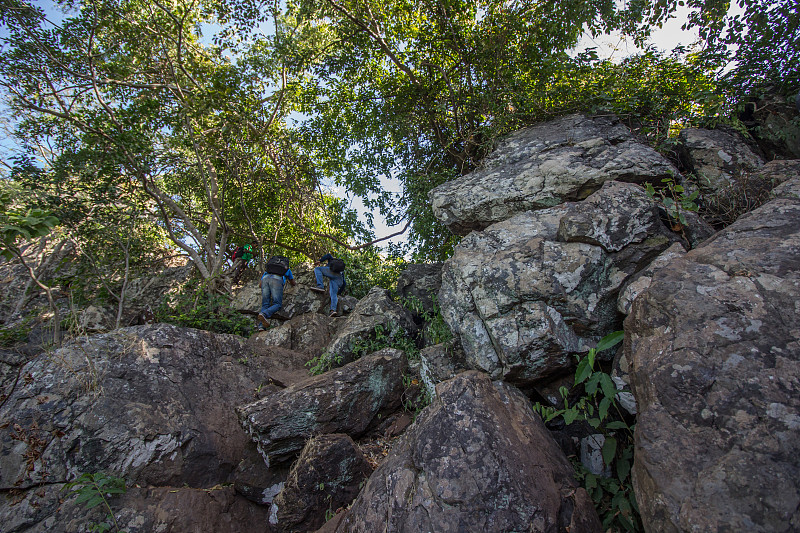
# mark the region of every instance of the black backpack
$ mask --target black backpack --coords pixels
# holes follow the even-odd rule
[[[345,264],[343,260],[336,258],[332,258],[328,263],[328,268],[335,273],[342,273],[345,269]]]
[[[238,247],[237,247],[232,256],[232,259],[236,259],[243,256],[244,248],[240,246]]]
[[[289,269],[289,259],[283,256],[272,256],[268,261],[266,265],[266,273],[284,276]]]

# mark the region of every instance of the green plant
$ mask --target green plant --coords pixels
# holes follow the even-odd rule
[[[221,333],[229,333],[244,336],[249,336],[253,325],[251,320],[230,307],[230,297],[210,292],[201,284],[192,283],[185,285],[177,294],[165,296],[155,313],[157,321]]]
[[[657,190],[651,183],[645,183],[645,188],[648,195],[663,207],[666,212],[672,230],[679,232],[686,238],[684,228],[688,225],[685,214],[687,212],[697,212],[699,208],[696,202],[699,194],[698,190],[688,193],[682,185],[675,183],[673,178],[665,178],[661,180],[665,185]]]
[[[103,533],[112,529],[117,532],[122,533],[109,503],[109,499],[114,495],[123,494],[127,491],[124,479],[101,473],[85,473],[73,481],[66,484],[62,490],[68,490],[70,495],[76,495],[75,504],[83,504],[88,511],[102,504],[106,512],[106,521],[99,523],[90,524],[89,531]]]
[[[587,470],[578,461],[573,462],[578,480],[590,494],[603,521],[603,531],[610,529],[622,531],[641,531],[642,527],[630,477],[630,473],[633,457],[633,438],[634,426],[627,423],[616,402],[616,397],[619,392],[610,375],[595,367],[598,353],[616,346],[624,337],[624,331],[617,331],[603,337],[595,347],[589,351],[585,357],[579,359],[575,374],[573,389],[583,386],[583,394],[570,404],[570,390],[565,387],[559,389],[563,402],[563,408],[545,406],[537,402],[533,408],[547,423],[560,417],[567,426],[578,420],[584,421],[604,435],[605,440],[601,451],[604,463],[608,467],[614,466],[612,477],[607,478],[593,474]]]
[[[17,344],[25,342],[31,330],[31,327],[27,326],[27,322],[14,327],[6,328],[0,328],[0,347],[5,348],[11,347]]]
[[[343,359],[341,355],[332,356],[329,352],[323,352],[322,354],[314,357],[304,364],[309,368],[309,373],[312,375],[319,375],[329,370],[333,367],[334,363],[338,366],[342,363]]]

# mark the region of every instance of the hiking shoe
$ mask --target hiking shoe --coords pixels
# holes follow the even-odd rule
[[[311,290],[315,292],[324,293],[324,288],[316,287],[312,287]]]
[[[336,310],[330,312],[329,317],[338,317],[339,315]]]
[[[257,318],[260,323],[263,327],[264,329],[268,329],[270,326],[269,320],[262,314],[260,312]]]

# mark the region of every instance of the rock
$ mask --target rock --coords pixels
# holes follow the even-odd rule
[[[635,298],[649,286],[652,280],[653,273],[667,264],[674,258],[681,256],[686,252],[681,243],[675,243],[659,255],[655,260],[642,270],[629,278],[619,296],[617,303],[617,308],[619,312],[627,315],[630,311],[631,304]]]
[[[444,343],[438,344],[424,348],[420,353],[421,365],[420,371],[423,379],[431,390],[436,384],[450,379],[454,377],[458,374],[468,369],[463,351],[459,343],[455,339]]]
[[[619,289],[629,276],[640,270],[678,238],[663,226],[654,203],[639,185],[609,182],[584,202],[567,204],[549,209],[524,213],[463,238],[444,267],[440,302],[443,318],[461,342],[469,368],[485,371],[495,379],[503,379],[521,386],[564,371],[575,365],[575,356],[589,350],[601,338],[620,327],[616,304]]]
[[[688,128],[681,131],[679,138],[681,143],[680,154],[682,162],[696,177],[697,184],[705,191],[714,191],[726,188],[737,181],[742,174],[758,169],[764,164],[763,159],[747,145],[739,135],[720,130],[709,130],[694,128]]]
[[[437,307],[435,301],[441,285],[441,277],[442,263],[434,263],[430,264],[410,264],[399,276],[397,282],[397,293],[400,301],[414,301],[419,302],[420,309],[412,311],[418,320],[425,313],[434,314]]]
[[[205,487],[224,481],[238,462],[249,440],[237,422],[232,406],[250,399],[260,379],[268,380],[267,372],[262,373],[255,362],[246,366],[240,363],[248,354],[242,338],[161,324],[128,328],[89,338],[83,337],[69,343],[49,357],[40,357],[24,366],[23,373],[31,377],[19,384],[0,410],[0,416],[10,424],[0,431],[0,477],[3,489],[24,488],[38,484],[66,482],[83,472],[104,470],[141,484],[163,485],[172,484]]]
[[[0,489],[19,491],[20,498],[36,500],[41,486],[58,486],[85,473],[102,471],[125,479],[130,486],[209,488],[232,481],[231,474],[241,459],[251,453],[250,440],[239,424],[232,406],[252,400],[259,384],[269,380],[268,373],[252,360],[242,338],[162,324],[118,329],[110,333],[75,339],[48,355],[42,355],[24,365],[21,380],[0,409],[0,419],[5,422],[0,431]],[[35,511],[36,528],[45,531],[56,515]],[[4,497],[0,504],[0,517],[9,517],[17,512]],[[140,504],[150,508],[159,504],[148,502]]]
[[[401,399],[403,392],[403,374],[407,366],[405,355],[397,349],[385,349],[344,366],[295,384],[257,402],[246,405],[237,409],[241,423],[258,445],[259,450],[269,465],[293,459],[311,436],[334,433],[345,433],[355,438],[363,434],[401,406]]]
[[[800,376],[800,179],[794,179],[775,189],[776,199],[743,217],[695,250],[675,259],[655,273],[650,287],[635,300],[625,324],[626,336],[625,351],[631,365],[631,382],[638,405],[633,479],[645,531],[797,531],[800,524]]]
[[[243,531],[258,533],[271,533],[268,523],[268,508],[254,504],[236,495],[232,486],[218,486],[207,489],[180,487],[152,487],[144,488],[129,486],[125,494],[113,496],[109,499],[119,530],[115,527],[102,504],[88,511],[84,504],[75,504],[75,497],[67,498],[60,485],[45,485],[34,493],[30,491],[23,500],[4,509],[4,533],[50,533],[54,532],[75,533],[94,531],[92,527],[104,524],[110,526],[109,531],[124,531],[128,533],[149,533],[153,532],[176,533],[211,531],[222,533],[237,533]]]
[[[765,154],[767,160],[782,159],[793,159],[800,158],[800,111],[800,92],[797,96],[788,98],[769,89],[766,93],[750,100],[740,118]]]
[[[363,454],[349,436],[340,434],[331,434],[312,438],[306,445],[292,468],[285,486],[273,503],[272,515],[277,519],[273,524],[279,532],[312,531],[323,525],[326,520],[326,513],[332,513],[341,507],[349,505],[358,494],[362,484],[373,471]]]
[[[503,141],[497,149],[485,159],[481,168],[470,174],[435,187],[429,193],[434,215],[456,234],[465,235],[472,230],[479,230],[525,211],[551,207],[569,201],[582,200],[598,189],[604,182],[612,180],[640,183],[656,182],[677,174],[677,170],[656,151],[636,141],[630,131],[615,118],[571,115],[518,131]]]
[[[280,323],[274,320],[272,321],[275,325],[268,330],[259,332],[252,336],[249,344],[254,348],[260,346],[269,347],[267,346],[279,347],[303,353],[309,356],[317,356],[324,351],[331,339],[335,330],[333,319],[321,313],[306,313]]]
[[[712,194],[706,194],[703,199],[704,215],[718,226],[723,227],[733,223],[738,217],[759,207],[769,200],[773,189],[778,185],[789,179],[800,176],[800,160],[774,160],[755,170],[740,174],[734,183],[727,187],[719,189]]]
[[[357,356],[358,344],[367,347],[372,340],[376,338],[376,328],[382,328],[382,334],[386,336],[403,335],[413,338],[417,335],[417,328],[409,312],[401,306],[392,301],[388,291],[379,287],[374,287],[365,297],[360,300],[353,311],[347,318],[345,323],[339,327],[333,339],[325,351],[329,360],[334,361],[341,360],[342,364],[354,360]]]
[[[389,455],[373,474],[336,530],[341,532],[412,531],[460,532],[465,531],[543,531],[600,532],[601,526],[588,494],[575,483],[571,466],[520,392],[502,383],[493,384],[486,375],[478,372],[467,372],[437,386],[437,398],[428,409],[422,412],[414,425],[396,443]]]
[[[593,474],[605,477],[610,477],[611,473],[611,469],[605,465],[602,455],[602,449],[605,443],[605,435],[596,433],[583,438],[580,442],[580,456],[581,462],[586,469]]]
[[[80,313],[78,324],[80,331],[84,333],[97,333],[106,332],[114,328],[115,320],[115,316],[113,312],[108,309],[91,305]]]

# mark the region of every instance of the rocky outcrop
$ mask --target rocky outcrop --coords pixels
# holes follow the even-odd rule
[[[583,202],[523,213],[463,238],[444,267],[442,286],[439,297],[443,317],[462,344],[469,367],[487,372],[494,377],[522,385],[565,370],[575,362],[575,355],[586,351],[605,335],[620,327],[616,306],[619,290],[628,277],[646,266],[677,238],[662,225],[656,205],[638,185],[609,182]]]
[[[647,531],[796,531],[800,524],[800,391],[800,180],[795,179],[775,189],[776,199],[744,217],[695,250],[672,260],[654,274],[651,286],[636,299],[625,323],[627,356],[631,365],[631,379],[639,410],[633,475],[640,511]]]
[[[373,471],[363,454],[349,436],[340,434],[320,435],[308,441],[298,459],[293,466],[283,489],[273,503],[273,524],[279,532],[314,531],[325,523],[327,514],[331,514],[341,507],[349,505],[359,493],[361,486]]]
[[[705,190],[717,191],[725,188],[736,182],[742,175],[756,170],[765,164],[763,158],[749,147],[739,135],[720,130],[710,130],[694,128],[688,128],[681,131],[679,138],[681,142],[681,160],[688,170],[695,175],[698,185]]]
[[[410,264],[399,276],[397,282],[397,293],[400,301],[418,302],[419,308],[414,310],[416,315],[424,313],[434,313],[436,309],[435,300],[441,286],[441,277],[442,263],[433,263],[431,264]]]
[[[388,291],[379,287],[373,287],[365,297],[360,300],[343,325],[339,326],[333,339],[325,350],[327,359],[340,364],[352,361],[359,355],[359,345],[367,347],[376,336],[376,328],[380,328],[384,336],[404,335],[413,338],[417,333],[417,328],[409,312],[391,299]]]
[[[636,141],[630,131],[616,119],[608,117],[587,117],[579,115],[572,115],[518,131],[505,140],[483,163],[480,169],[466,176],[439,185],[429,193],[434,215],[456,234],[466,235],[469,231],[482,229],[525,211],[551,207],[569,201],[582,200],[600,188],[604,182],[612,180],[640,183],[647,181],[658,183],[661,179],[676,175],[677,171],[669,162],[651,148]]]
[[[32,510],[48,507],[38,487],[64,484],[82,473],[101,471],[124,478],[132,486],[208,488],[233,481],[231,474],[239,462],[256,451],[238,421],[232,406],[252,400],[270,376],[250,355],[243,338],[160,324],[125,328],[101,335],[76,339],[50,354],[43,354],[22,366],[22,377],[0,409],[0,491],[15,490]],[[11,516],[18,512],[5,497],[0,503],[0,516]]]
[[[468,372],[437,386],[437,398],[393,448],[391,454],[375,472],[336,530],[341,532],[406,531],[459,532],[463,531],[598,532],[602,529],[588,494],[574,483],[571,466],[532,410],[526,398],[513,388],[501,383],[493,384],[484,373]]]
[[[241,423],[256,442],[261,453],[268,465],[293,459],[311,437],[319,434],[344,433],[354,438],[363,434],[388,414],[392,413],[400,407],[403,390],[403,373],[407,366],[405,355],[400,351],[388,348],[349,364],[298,383],[256,402],[237,408]]]

